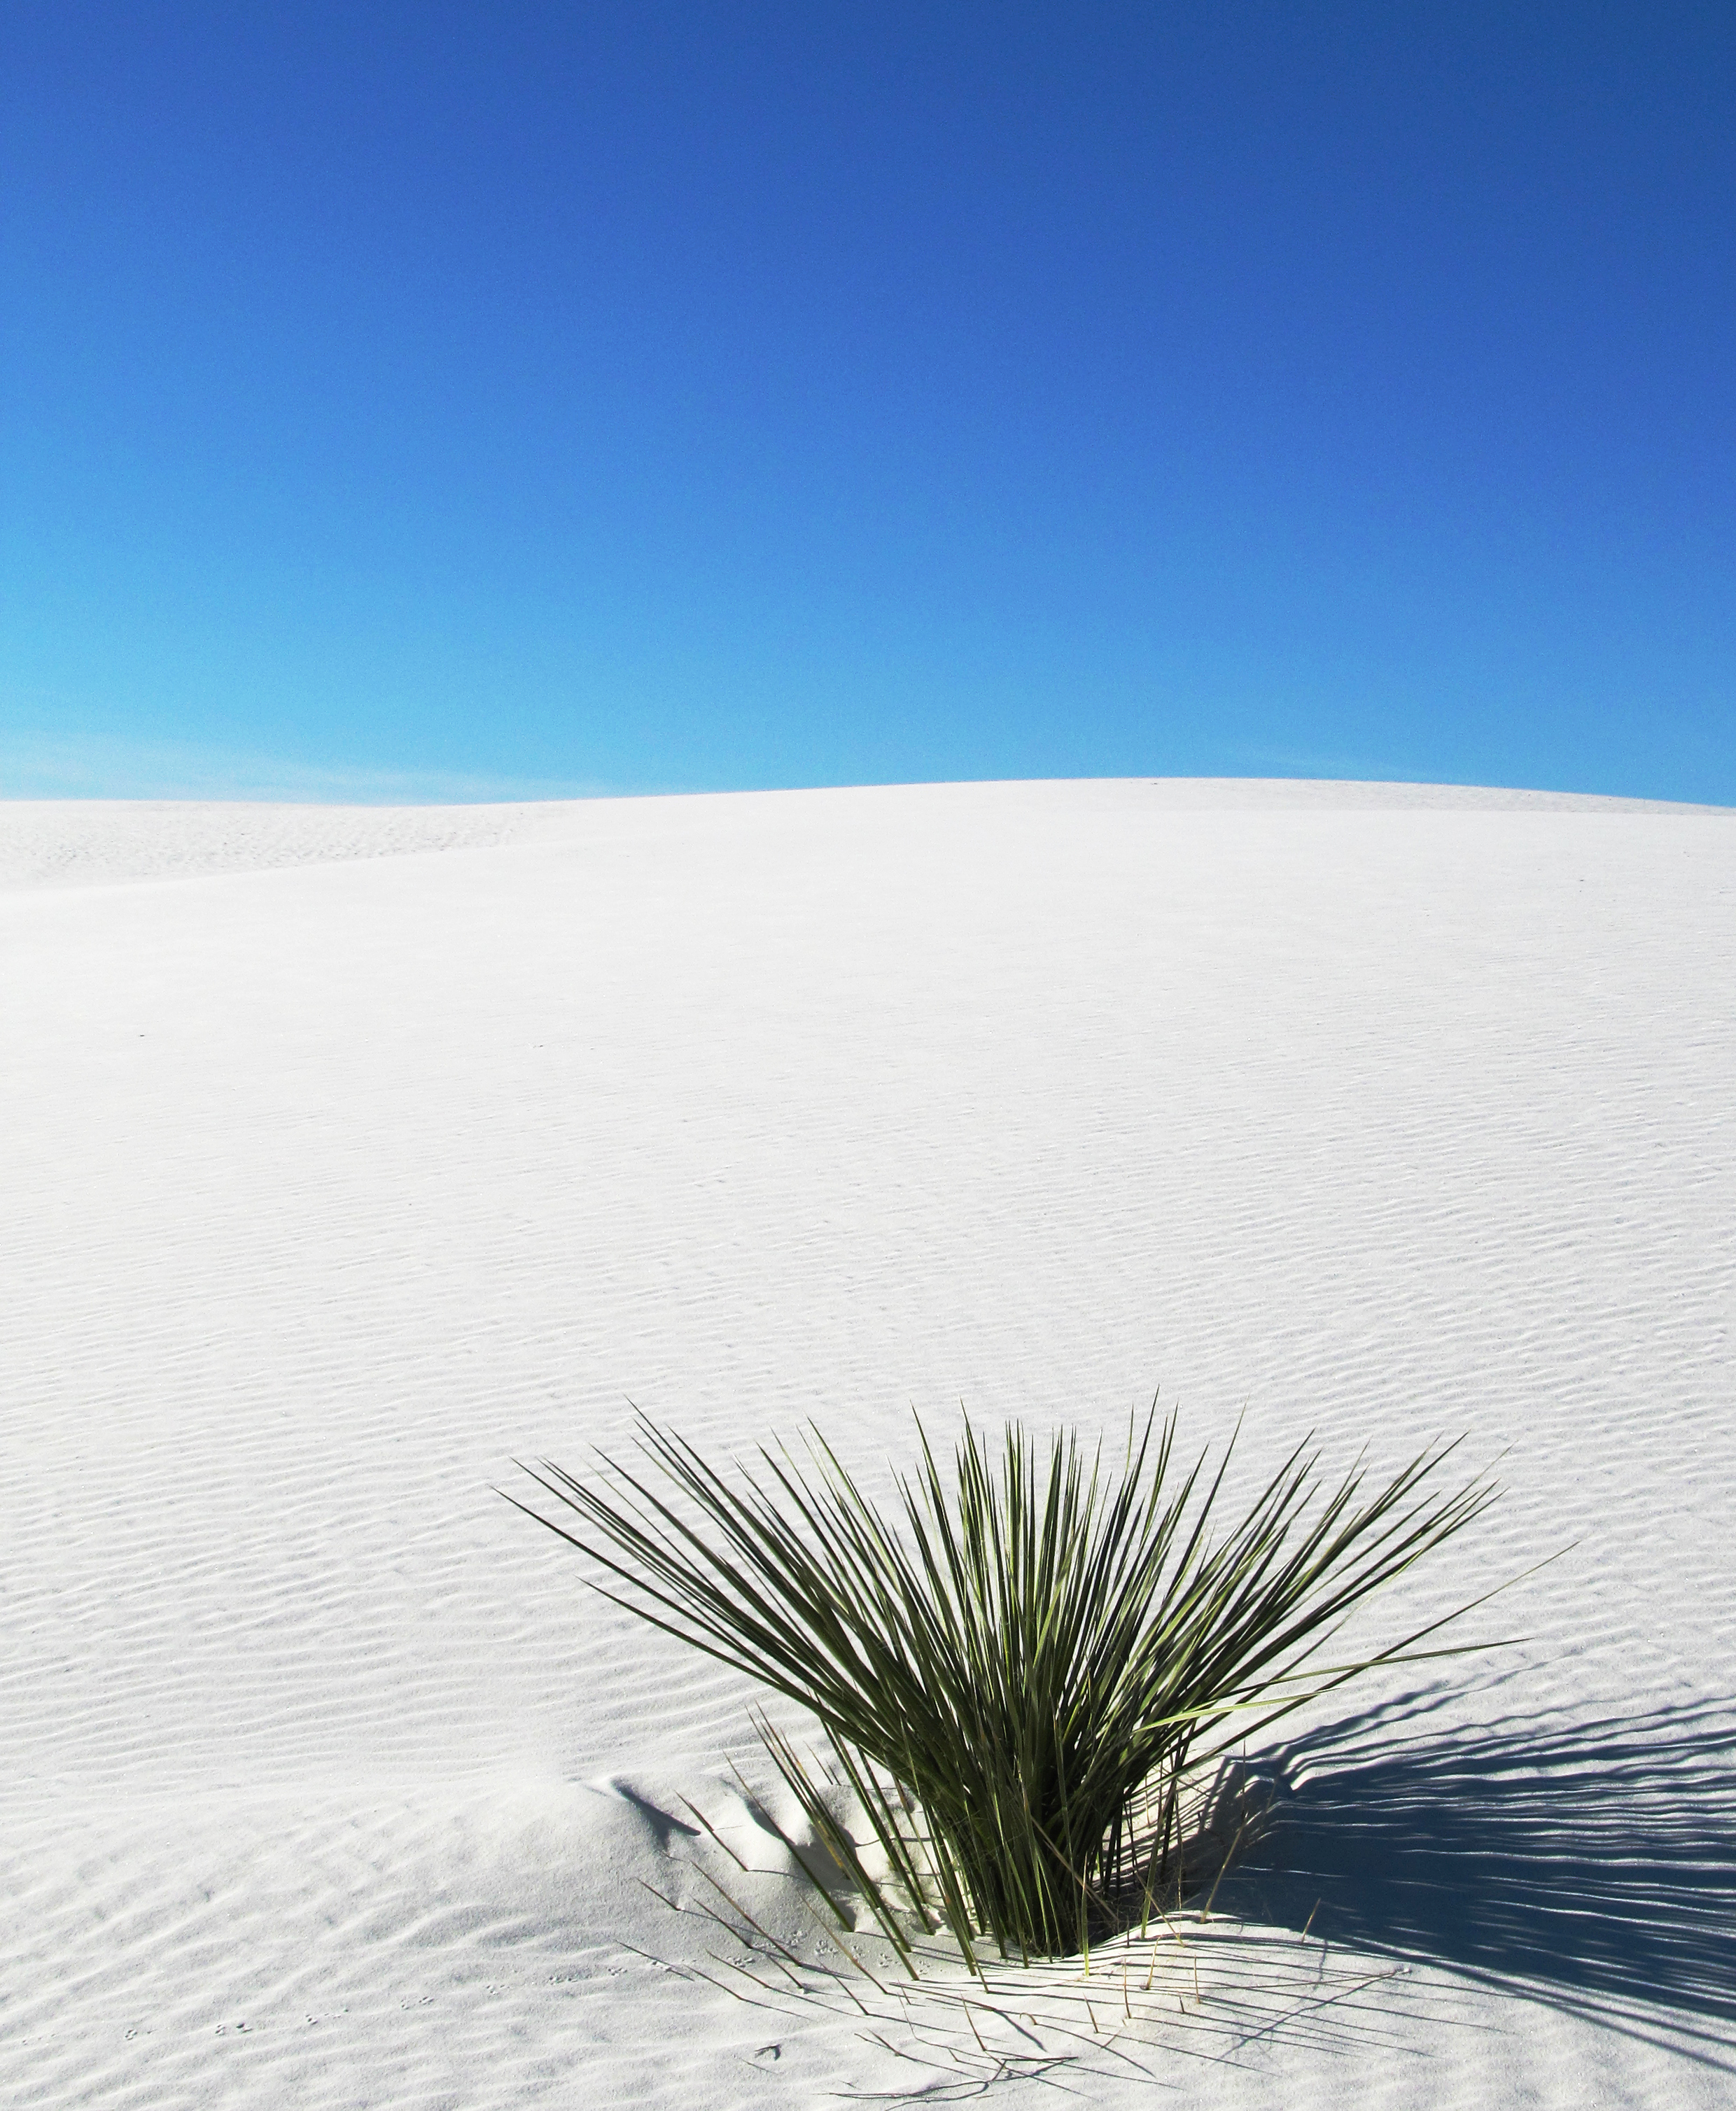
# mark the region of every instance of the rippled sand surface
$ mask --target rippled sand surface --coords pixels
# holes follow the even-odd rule
[[[1055,2041],[1056,2069],[1008,2067],[996,2094],[1035,2105],[1065,2079],[1099,2102],[1223,2106],[1725,2104],[1736,2088],[1736,813],[1429,788],[1125,782],[915,788],[429,810],[27,802],[0,806],[0,1282],[5,1766],[0,1769],[0,2081],[33,2105],[744,2106],[946,2087],[944,2032],[920,2049],[834,2001],[763,2009],[670,1969],[700,1952],[648,1884],[687,1899],[685,1795],[752,1845],[727,1763],[752,1750],[741,1687],[586,1596],[576,1561],[491,1493],[518,1455],[582,1460],[625,1437],[633,1401],[720,1451],[816,1423],[870,1481],[908,1451],[911,1410],[1117,1428],[1161,1386],[1191,1445],[1242,1434],[1249,1476],[1311,1428],[1336,1464],[1366,1446],[1377,1464],[1461,1431],[1508,1490],[1487,1523],[1370,1617],[1397,1632],[1570,1548],[1477,1619],[1499,1651],[1347,1691],[1265,1756],[1289,1786],[1284,1823],[1243,1869],[1172,2027],[1122,2057]]]

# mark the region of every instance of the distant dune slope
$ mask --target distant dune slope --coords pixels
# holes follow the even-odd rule
[[[1250,1475],[1311,1428],[1338,1462],[1366,1445],[1377,1464],[1460,1431],[1509,1489],[1487,1528],[1400,1587],[1388,1618],[1414,1624],[1570,1546],[1478,1625],[1519,1641],[1444,1682],[1409,1732],[1370,1714],[1435,1677],[1411,1668],[1297,1725],[1293,1830],[1238,1909],[1367,1963],[1368,1991],[1213,2061],[1166,2052],[1166,2100],[1186,2105],[1714,2106],[1736,2088],[1736,1775],[1731,1636],[1736,1633],[1736,813],[1450,788],[1126,782],[914,788],[400,810],[110,804],[0,806],[0,1430],[5,1766],[0,1768],[0,2086],[32,2105],[807,2105],[923,2079],[838,2019],[764,2013],[648,1963],[689,1940],[648,1895],[683,1850],[656,1811],[708,1796],[747,1739],[741,1688],[585,1595],[575,1563],[490,1493],[513,1459],[620,1441],[634,1401],[722,1451],[816,1420],[870,1479],[909,1446],[911,1406],[1119,1429],[1160,1385],[1193,1444],[1243,1430]],[[1090,2101],[1144,2104],[1152,2084],[1095,2075]]]
[[[497,846],[569,829],[589,802],[551,801],[465,806],[370,806],[207,801],[0,801],[0,887],[88,885]],[[1156,803],[1183,809],[1447,807],[1488,810],[1716,812],[1720,809],[1672,806],[1659,802],[1480,788],[1284,780],[1147,779],[1147,792]],[[908,798],[952,788],[901,788]]]
[[[218,872],[243,872],[501,844],[518,838],[561,806],[491,806],[375,807],[231,801],[0,801],[0,888],[98,885]]]

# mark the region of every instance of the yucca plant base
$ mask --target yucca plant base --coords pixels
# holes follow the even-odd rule
[[[763,1448],[750,1468],[723,1473],[674,1433],[642,1416],[632,1469],[602,1457],[588,1478],[545,1461],[527,1470],[557,1511],[508,1498],[593,1562],[588,1582],[607,1598],[810,1710],[821,1727],[819,1749],[800,1749],[762,1716],[761,1738],[819,1839],[909,1964],[914,1935],[947,1928],[972,1964],[984,1942],[1009,1958],[1065,1956],[1161,1910],[1187,1879],[1188,1803],[1225,1750],[1329,1687],[1377,1664],[1454,1652],[1420,1647],[1447,1623],[1439,1620],[1369,1657],[1327,1664],[1325,1646],[1360,1602],[1472,1521],[1494,1496],[1484,1481],[1436,1491],[1447,1447],[1427,1451],[1369,1493],[1359,1467],[1328,1492],[1306,1444],[1285,1460],[1238,1523],[1214,1530],[1229,1453],[1208,1479],[1205,1456],[1177,1478],[1173,1417],[1159,1425],[1153,1410],[1113,1467],[1066,1433],[1043,1446],[1015,1424],[990,1444],[966,1421],[948,1478],[919,1423],[920,1461],[888,1518],[866,1498],[816,1430],[808,1432],[807,1462]],[[839,1790],[848,1790],[858,1823],[838,1816]]]
[[[995,1841],[974,1838],[969,1791],[924,1807],[910,1788],[827,1737],[802,1747],[761,1716],[755,1726],[778,1773],[796,1797],[807,1823],[794,1837],[761,1805],[764,1820],[779,1833],[845,1928],[857,1924],[838,1904],[838,1889],[863,1901],[914,1973],[915,1943],[945,1929],[974,1967],[978,1944],[1016,1927],[1007,1899],[1041,1883],[1050,1898],[1071,1897],[1079,1909],[1062,1923],[1057,1915],[1048,1947],[1007,1934],[998,1944],[1002,1956],[1067,1955],[1197,1904],[1202,1892],[1214,1898],[1230,1861],[1264,1836],[1275,1784],[1247,1766],[1216,1758],[1192,1768],[1183,1754],[1175,1771],[1134,1795],[1084,1872],[1039,1844],[1026,1886],[1007,1886]],[[1018,1786],[1003,1776],[982,1794],[1020,1800]]]

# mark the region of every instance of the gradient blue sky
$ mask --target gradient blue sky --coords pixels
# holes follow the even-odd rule
[[[1,28],[0,260],[0,792],[443,797],[986,777],[1219,774],[1449,779],[1736,802],[1736,8],[1730,6],[902,4],[248,4],[8,0]]]

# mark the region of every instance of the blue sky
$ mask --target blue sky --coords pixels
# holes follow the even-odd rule
[[[0,34],[8,114],[0,143],[0,792],[432,797],[1092,774],[1325,775],[1493,783],[1736,803],[1736,9],[1720,5],[1052,6],[815,0],[796,5],[128,4],[11,0]]]

